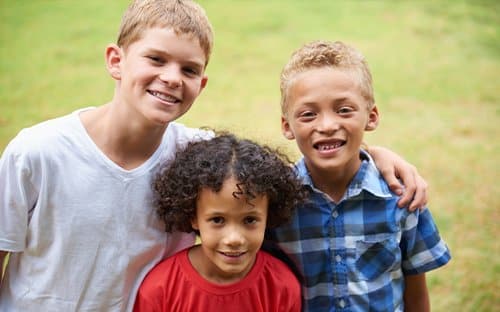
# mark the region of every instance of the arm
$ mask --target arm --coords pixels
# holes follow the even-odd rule
[[[0,250],[0,264],[2,264],[2,268],[0,276],[0,287],[2,284],[3,276],[5,263],[4,262],[8,253],[7,251]]]
[[[409,275],[405,276],[404,306],[406,312],[430,312],[430,305],[427,287],[426,282],[425,273],[414,275]]]
[[[427,202],[427,190],[428,186],[426,182],[418,173],[416,167],[406,161],[399,155],[383,147],[372,147],[367,148],[367,150],[372,157],[376,165],[392,191],[401,196],[398,205],[399,207],[409,206],[409,210],[413,211],[418,208],[424,208]],[[404,189],[399,180],[400,178],[404,185]]]

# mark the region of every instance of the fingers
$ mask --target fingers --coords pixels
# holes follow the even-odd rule
[[[404,187],[400,180],[397,177],[393,167],[389,167],[391,168],[380,170],[381,173],[392,192],[400,196],[403,195],[404,191]]]
[[[410,204],[409,209],[411,211],[418,209],[422,210],[426,207],[428,199],[428,185],[426,181],[419,175],[415,175],[416,187],[413,198]]]
[[[418,209],[423,209],[427,203],[428,197],[427,191],[428,187],[427,183],[419,174],[417,170],[413,165],[410,165],[400,172],[401,178],[405,187],[404,192],[398,202],[398,207],[407,207],[411,211]]]
[[[391,151],[380,147],[371,147],[369,151],[375,163],[383,177],[392,191],[399,196],[401,196],[398,202],[398,207],[407,207],[411,211],[418,209],[423,209],[427,203],[428,196],[427,193],[428,186],[426,182],[419,174],[416,167],[406,161],[398,155]]]

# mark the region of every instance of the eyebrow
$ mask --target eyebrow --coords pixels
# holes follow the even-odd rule
[[[146,48],[143,53],[146,54],[150,53],[157,54],[170,57],[171,55],[168,51],[160,50],[156,48],[150,47],[148,48]],[[202,68],[204,67],[204,63],[202,62],[200,62],[194,59],[186,59],[181,63],[185,63],[191,66]]]
[[[351,100],[347,97],[342,97],[340,98],[334,99],[333,102],[335,104],[342,104],[342,103],[350,101]]]
[[[343,104],[343,103],[351,101],[351,100],[349,97],[343,96],[342,97],[330,99],[330,101],[329,102],[334,104],[336,105]],[[308,100],[301,103],[304,105],[310,106],[314,106],[318,104],[318,101],[315,100],[311,101],[312,100]]]

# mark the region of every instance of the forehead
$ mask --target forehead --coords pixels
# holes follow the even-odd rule
[[[291,80],[288,88],[289,98],[290,101],[294,101],[300,99],[311,99],[327,97],[354,97],[361,96],[361,89],[353,71],[330,67],[322,67],[320,68],[314,68],[303,71],[294,75]]]
[[[198,196],[197,205],[197,210],[207,213],[224,213],[231,214],[255,212],[259,212],[265,214],[267,213],[267,207],[268,203],[267,196],[263,195],[257,195],[253,198],[249,198],[241,193],[241,187],[238,187],[238,183],[233,177],[225,180],[220,191],[216,192],[209,188],[202,188]]]
[[[204,65],[206,62],[206,55],[200,44],[199,40],[194,36],[190,34],[177,34],[172,28],[162,27],[152,27],[144,30],[139,38],[128,46],[125,50],[146,51],[151,51],[170,54],[180,56],[193,62],[199,63]]]

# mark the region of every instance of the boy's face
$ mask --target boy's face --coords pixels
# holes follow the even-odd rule
[[[212,281],[225,282],[234,282],[241,279],[249,272],[253,265],[258,251],[262,244],[267,221],[268,201],[267,196],[258,196],[249,203],[245,197],[235,198],[232,193],[238,192],[237,181],[233,178],[229,178],[224,183],[221,190],[217,193],[207,188],[202,189],[197,200],[197,214],[192,223],[193,228],[200,231],[202,255],[194,262],[199,264],[194,266],[200,274]]]
[[[374,130],[378,123],[378,112],[376,108],[368,109],[368,104],[361,94],[359,86],[353,77],[349,73],[333,68],[323,67],[305,71],[296,75],[293,79],[289,89],[286,115],[282,117],[282,130],[285,137],[289,139],[295,139],[300,150],[305,157],[306,165],[313,175],[316,174],[327,175],[331,173],[354,174],[360,166],[359,151],[363,138],[364,130]]]
[[[207,78],[204,74],[206,57],[197,40],[186,35],[176,35],[174,31],[168,28],[152,28],[145,30],[141,38],[123,49],[114,46],[118,51],[107,51],[108,67],[111,74],[119,83],[119,91],[120,101],[127,103],[127,107],[134,113],[138,113],[147,121],[163,125],[180,117],[189,109],[206,84]]]

